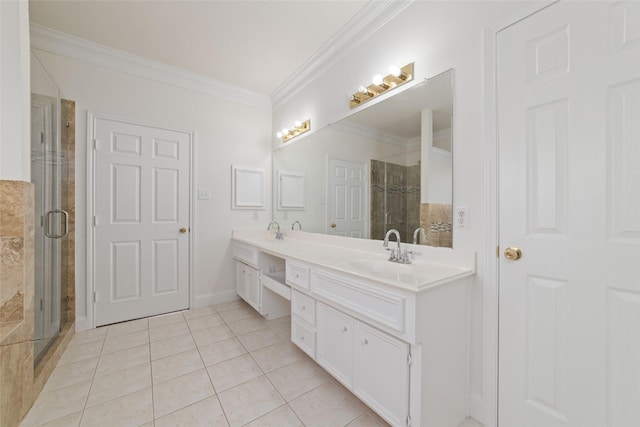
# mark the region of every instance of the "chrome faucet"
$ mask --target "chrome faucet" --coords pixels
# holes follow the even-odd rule
[[[404,264],[410,264],[409,254],[405,251],[402,251],[401,245],[401,241],[399,232],[395,229],[389,229],[386,234],[383,242],[383,246],[387,249],[389,242],[389,236],[392,234],[396,235],[397,247],[398,245],[397,252],[392,249],[390,254],[389,261]]]
[[[302,226],[300,222],[300,221],[297,220],[293,222],[291,226],[291,230],[295,230],[294,229],[295,224],[298,224],[300,232],[302,230]]]
[[[413,243],[414,245],[418,244],[418,233],[420,233],[420,242],[423,243],[428,243],[428,240],[425,229],[421,227],[419,227],[414,231],[413,236]]]
[[[280,230],[280,227],[278,223],[279,222],[273,221],[268,225],[267,230],[267,231],[271,230],[271,228],[274,224],[277,228],[277,230],[275,235],[275,239],[279,240],[283,240],[283,235]]]

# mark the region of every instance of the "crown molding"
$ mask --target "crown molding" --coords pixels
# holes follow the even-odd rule
[[[271,109],[271,98],[267,95],[261,94],[216,80],[206,78],[198,74],[109,47],[39,25],[30,23],[31,48],[52,53],[95,65],[154,81],[167,84],[200,93],[213,96],[259,108]]]
[[[380,1],[371,1],[365,6],[339,31],[272,93],[271,98],[274,109],[279,107],[320,75],[377,31],[411,4],[415,0],[384,0]]]
[[[379,141],[388,144],[404,148],[412,147],[415,143],[415,139],[405,139],[389,133],[375,130],[369,127],[354,123],[350,123],[347,121],[340,121],[329,126],[329,128],[348,133],[361,136]]]

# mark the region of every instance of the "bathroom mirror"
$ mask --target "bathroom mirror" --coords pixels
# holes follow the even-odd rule
[[[453,70],[449,70],[370,106],[363,106],[361,110],[306,137],[285,144],[274,152],[273,163],[274,188],[273,218],[284,228],[290,228],[293,221],[300,221],[304,231],[339,235],[360,238],[383,239],[387,229],[398,229],[403,242],[412,242],[414,230],[422,226],[427,233],[429,246],[452,247],[452,114]],[[288,208],[281,201],[282,172],[303,176],[304,189],[298,192],[303,195],[302,208]]]

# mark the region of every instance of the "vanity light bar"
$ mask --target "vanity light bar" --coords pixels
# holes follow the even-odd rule
[[[292,129],[284,129],[276,134],[277,137],[281,139],[283,143],[291,139],[309,131],[310,129],[310,119],[303,122],[296,121]]]
[[[373,82],[368,86],[360,86],[357,92],[353,94],[349,102],[350,108],[352,109],[359,106],[376,97],[408,82],[413,80],[413,74],[414,63],[410,63],[401,68],[394,66],[390,67],[390,74],[384,77],[377,75],[373,77]]]

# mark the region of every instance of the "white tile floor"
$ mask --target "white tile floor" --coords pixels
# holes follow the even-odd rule
[[[21,425],[25,427],[36,426],[156,426],[271,426],[276,427],[299,426],[385,426],[384,422],[290,342],[290,318],[267,321],[242,301],[229,303],[118,324],[79,333],[75,335],[31,410]]]

